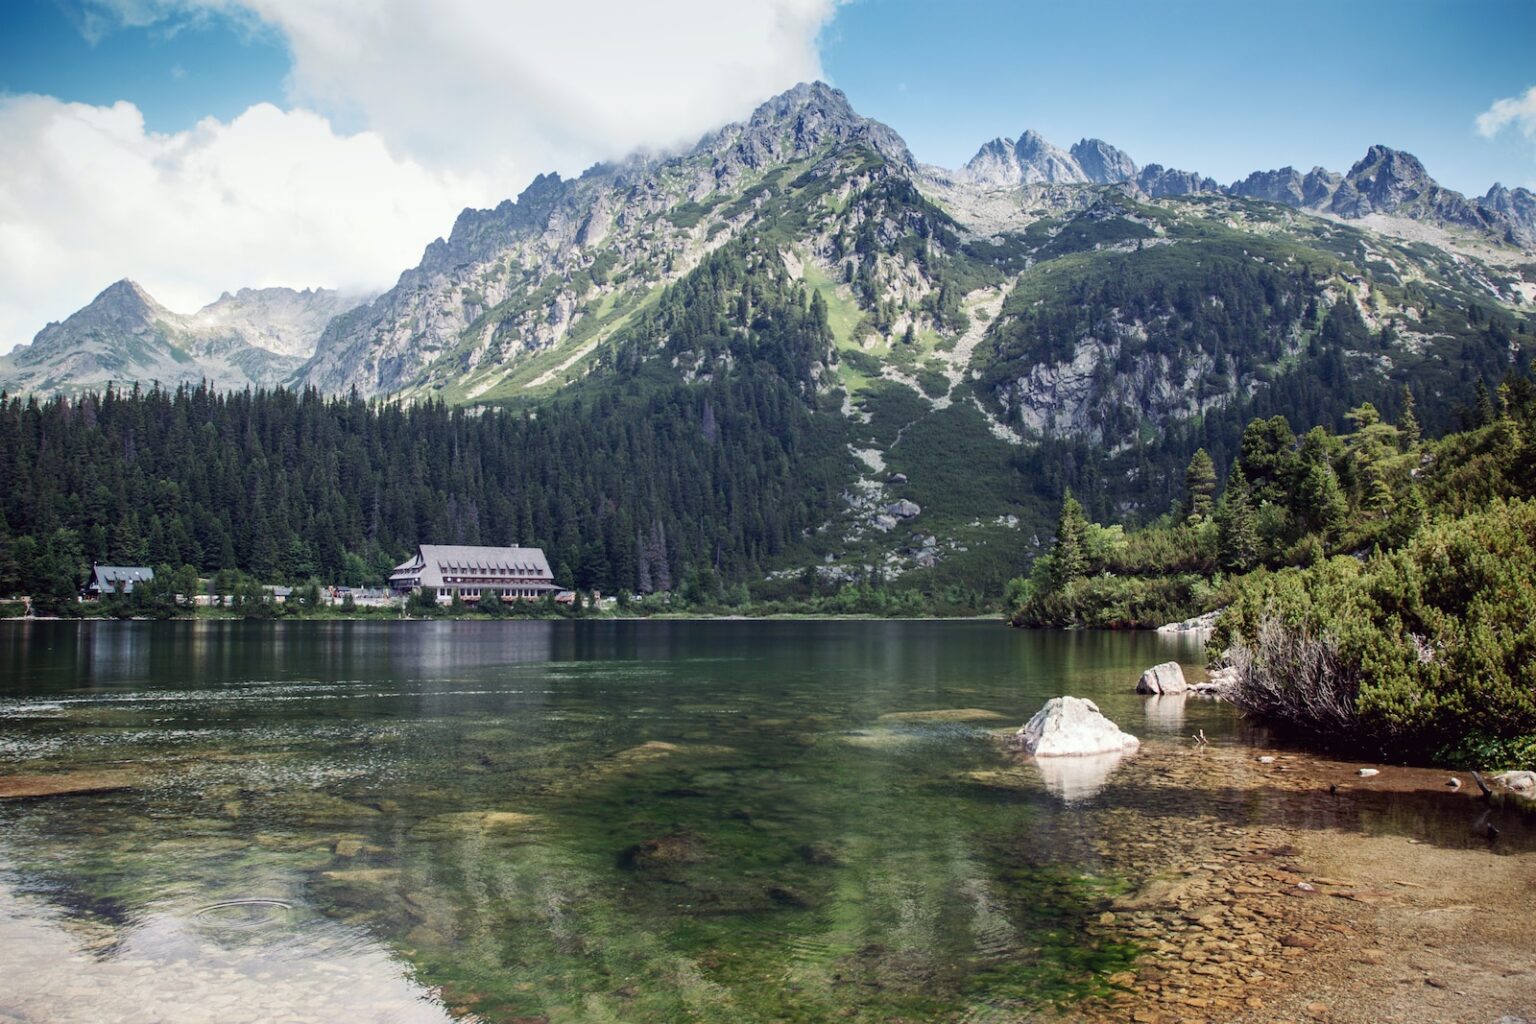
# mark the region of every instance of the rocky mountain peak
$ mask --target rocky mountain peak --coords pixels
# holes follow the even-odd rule
[[[135,281],[125,278],[110,285],[95,297],[89,305],[72,316],[78,316],[94,310],[97,314],[117,317],[138,317],[147,320],[166,314],[166,310]]]
[[[1035,131],[1027,129],[1019,138],[1014,150],[1022,179],[1025,183],[1043,182],[1054,183],[1080,183],[1089,180],[1083,169],[1071,154],[1051,144]]]
[[[865,143],[892,161],[909,168],[917,166],[900,135],[885,125],[856,113],[843,92],[823,82],[801,83],[761,104],[744,123],[730,125],[705,137],[693,151],[736,159],[755,169],[775,162],[805,158],[828,143]]]
[[[1101,140],[1084,138],[1071,147],[1070,154],[1089,181],[1100,184],[1114,184],[1134,179],[1139,171],[1137,165],[1125,152]]]

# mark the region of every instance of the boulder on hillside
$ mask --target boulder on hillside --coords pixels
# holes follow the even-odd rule
[[[1103,715],[1091,700],[1064,696],[1049,700],[1016,734],[1016,742],[1024,752],[1038,757],[1085,756],[1129,752],[1140,746],[1137,738],[1125,733]]]
[[[921,513],[921,508],[918,504],[907,499],[902,499],[887,506],[886,512],[891,515],[903,519],[915,517]]]
[[[1136,687],[1136,692],[1140,694],[1173,694],[1187,692],[1188,686],[1180,665],[1170,661],[1154,666],[1143,673]]]

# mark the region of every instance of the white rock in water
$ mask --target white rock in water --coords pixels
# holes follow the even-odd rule
[[[1367,778],[1375,776],[1379,774],[1379,770],[1372,768],[1360,768],[1357,773],[1361,778]]]
[[[1135,750],[1140,745],[1137,738],[1123,732],[1103,715],[1091,700],[1066,696],[1050,699],[1016,735],[1024,752],[1040,757],[1097,755]]]
[[[1509,771],[1492,776],[1493,781],[1500,783],[1503,787],[1518,794],[1531,795],[1536,792],[1536,772],[1526,771]]]
[[[1176,662],[1169,661],[1155,666],[1145,671],[1137,684],[1136,692],[1143,694],[1172,694],[1185,692],[1188,687],[1180,665]]]

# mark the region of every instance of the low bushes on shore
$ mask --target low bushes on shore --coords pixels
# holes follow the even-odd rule
[[[1239,582],[1210,645],[1241,669],[1233,699],[1249,715],[1293,726],[1331,744],[1347,743],[1388,756],[1499,766],[1536,767],[1536,501],[1495,501],[1479,512],[1425,526],[1401,549],[1363,561],[1340,556],[1306,568],[1254,573]]]

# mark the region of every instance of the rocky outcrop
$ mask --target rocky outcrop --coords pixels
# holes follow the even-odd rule
[[[1068,696],[1050,699],[1016,734],[1015,743],[1024,753],[1039,757],[1083,756],[1123,753],[1134,750],[1140,745],[1137,738],[1123,732],[1100,712],[1096,704],[1090,700]]]
[[[1195,173],[1164,167],[1158,164],[1149,164],[1140,171],[1135,180],[1137,187],[1150,198],[1160,198],[1218,191],[1220,187],[1215,180]]]
[[[1536,195],[1524,188],[1508,189],[1497,182],[1477,204],[1495,225],[1504,224],[1507,241],[1526,249],[1536,249]]]
[[[1136,693],[1156,695],[1185,693],[1188,687],[1179,663],[1170,661],[1151,667],[1142,674],[1136,687]]]
[[[1214,629],[1221,613],[1219,609],[1192,618],[1159,626],[1156,631],[1161,634],[1208,633]]]

